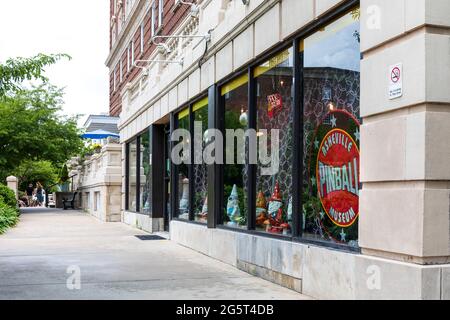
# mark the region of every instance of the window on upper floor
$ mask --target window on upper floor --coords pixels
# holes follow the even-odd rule
[[[155,29],[156,7],[156,1],[153,1],[151,7],[151,35],[152,37],[155,36]]]
[[[113,75],[113,92],[117,91],[116,90],[116,78],[117,74],[116,72],[116,68],[114,68]]]
[[[163,25],[164,7],[164,0],[153,0],[151,4],[151,35],[152,37],[156,35],[156,34],[162,26]]]
[[[130,50],[131,50],[130,45],[127,48],[127,74],[130,70],[131,55]]]
[[[141,23],[140,30],[140,49],[141,55],[143,54],[144,50],[144,23]]]
[[[125,15],[127,18],[129,14],[130,14],[133,7],[135,3],[135,0],[126,0],[125,7]]]
[[[119,72],[120,78],[120,84],[123,80],[123,61],[121,57],[120,62],[119,68],[120,68]]]
[[[159,0],[158,9],[158,28],[161,28],[163,23],[164,4],[164,0]]]
[[[117,20],[118,22],[118,31],[117,29],[118,34],[120,33],[125,22],[126,17],[125,15],[125,11],[123,7],[123,3],[122,0],[119,0],[116,7],[115,6]]]
[[[116,29],[116,25],[114,24],[111,31],[112,43],[113,44],[115,43],[117,36]]]
[[[134,43],[134,39],[132,39],[131,44],[131,67],[135,66],[134,65],[135,59],[135,52]]]

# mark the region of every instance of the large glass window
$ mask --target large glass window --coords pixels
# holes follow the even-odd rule
[[[178,192],[178,218],[188,220],[190,211],[190,187],[189,162],[186,154],[180,154],[183,160],[181,164],[177,166]],[[190,130],[190,117],[189,108],[186,108],[178,114],[177,118],[178,124],[178,129],[184,129],[188,131]],[[184,144],[183,150],[190,152],[190,143],[189,139],[183,139],[180,143]]]
[[[223,99],[225,126],[225,144],[223,172],[223,201],[224,205],[223,212],[223,223],[227,226],[245,228],[247,224],[247,182],[248,178],[245,152],[246,148],[242,148],[245,144],[245,138],[244,131],[248,129],[249,112],[248,107],[248,76],[244,75],[236,79],[222,87],[221,92]]]
[[[139,208],[141,213],[147,214],[151,214],[152,206],[152,180],[151,145],[151,139],[149,131],[147,131],[140,136],[140,173],[140,204]]]
[[[137,140],[135,139],[128,144],[128,189],[128,210],[136,213],[137,205],[136,201],[137,199]]]
[[[355,9],[300,41],[299,48],[290,47],[277,53],[259,65],[249,67],[249,72],[227,83],[220,88],[220,117],[224,120],[217,126],[223,130],[224,154],[220,183],[216,182],[211,192],[220,192],[222,207],[217,222],[230,227],[255,229],[261,232],[343,244],[354,247],[358,247],[359,191],[360,95],[360,44],[359,9]],[[207,222],[208,201],[207,166],[195,162],[195,145],[191,146],[189,140],[184,139],[192,164],[183,163],[176,166],[175,183],[177,194],[175,205],[179,218]],[[208,99],[204,98],[175,115],[176,128],[187,129],[194,140],[196,122],[202,125],[201,133],[204,147],[204,136],[208,126]],[[249,128],[256,129],[258,151],[257,164],[249,166],[249,143],[254,143]],[[300,79],[293,80],[297,69]],[[247,206],[249,199],[252,203],[250,212]],[[252,193],[249,198],[248,187]],[[265,144],[265,150],[259,149]],[[294,61],[301,65],[294,66]]]
[[[202,161],[193,161],[193,170],[194,196],[193,201],[194,217],[195,221],[206,223],[208,211],[207,200],[208,185],[207,182],[207,165]],[[192,108],[193,116],[195,122],[194,127],[201,126],[201,130],[199,130],[200,136],[194,138],[202,141],[202,146],[201,150],[194,151],[194,157],[198,156],[198,160],[202,160],[202,152],[205,145],[205,138],[204,140],[205,133],[208,128],[208,99],[207,97],[193,104]]]
[[[293,140],[293,66],[294,60],[293,49],[289,48],[281,52],[254,69],[254,75],[256,79],[257,109],[257,133],[258,139],[264,142],[264,157],[259,159],[256,174],[256,230],[272,233],[288,235],[292,234],[292,186]]]
[[[359,192],[359,151],[360,73],[359,10],[356,9],[323,28],[304,40],[301,47],[304,62],[303,77],[304,110],[303,119],[304,124],[303,187],[303,237],[357,246],[358,236]]]

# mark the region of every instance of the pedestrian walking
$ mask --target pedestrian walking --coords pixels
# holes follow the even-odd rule
[[[26,196],[27,202],[27,206],[31,206],[33,197],[34,187],[32,183],[31,183],[27,186],[26,191]]]
[[[42,206],[44,200],[43,191],[43,187],[40,182],[37,182],[36,189],[36,196],[38,203],[39,206]]]

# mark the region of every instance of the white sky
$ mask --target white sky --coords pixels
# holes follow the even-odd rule
[[[42,53],[66,53],[73,57],[71,61],[61,60],[57,64],[46,69],[46,75],[52,84],[66,88],[64,112],[68,114],[92,114],[107,113],[109,108],[109,83],[108,70],[104,64],[109,51],[109,0],[0,0],[0,61],[4,62],[7,58],[20,56],[27,57]]]

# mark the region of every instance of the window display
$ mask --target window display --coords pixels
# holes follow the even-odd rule
[[[180,219],[189,220],[190,206],[190,189],[189,168],[188,164],[185,158],[186,155],[182,155],[183,163],[177,166],[178,188],[178,218]],[[181,129],[190,130],[190,117],[189,108],[187,108],[178,114],[178,128]],[[184,139],[181,143],[185,144],[184,150],[189,150],[190,140],[184,141]]]
[[[233,163],[226,162],[223,166],[223,200],[224,205],[223,212],[223,224],[232,227],[246,228],[247,222],[247,181],[248,177],[245,163],[246,155],[241,153],[245,152],[246,148],[239,148],[237,147],[245,145],[245,135],[236,135],[232,144],[226,141],[227,138],[225,134],[225,141],[224,159],[234,154],[234,159]],[[223,98],[224,108],[224,130],[236,130],[241,129],[245,131],[248,127],[248,76],[244,75],[234,80],[222,87],[221,94]]]
[[[292,42],[287,42],[278,52],[247,66],[247,72],[218,87],[211,87],[207,97],[195,101],[180,111],[171,115],[175,129],[185,129],[189,135],[174,141],[183,161],[173,161],[173,174],[170,178],[175,194],[168,207],[176,208],[174,215],[180,219],[206,223],[213,229],[217,224],[234,228],[250,229],[263,235],[293,237],[328,245],[346,245],[347,249],[358,248],[359,193],[361,188],[359,147],[360,139],[360,44],[359,7],[323,26],[306,38],[295,39],[295,49]],[[140,197],[137,208],[142,213],[151,214],[151,186],[152,172],[150,135],[147,131],[136,140],[128,145],[129,158],[128,199],[129,210],[136,210],[136,192]],[[223,161],[211,168],[202,161],[205,148],[205,136],[211,121],[223,134]],[[256,162],[250,161],[251,152],[249,143],[256,143]],[[219,205],[209,211],[217,213],[211,219],[208,215],[208,187],[211,205]],[[136,169],[136,157],[141,165]],[[136,180],[141,185],[136,191]],[[208,173],[212,185],[208,186]],[[213,110],[219,114],[207,114]],[[215,107],[209,110],[214,101]]]
[[[193,204],[195,221],[207,223],[207,216],[208,212],[207,201],[207,192],[208,188],[207,179],[207,166],[202,160],[202,165],[194,162],[192,166],[193,168],[194,194]],[[198,156],[202,158],[202,152],[205,143],[204,138],[205,133],[208,128],[208,99],[207,97],[193,104],[192,109],[194,120],[196,125],[201,125],[202,129],[201,131],[202,147]]]
[[[359,176],[359,156],[360,64],[359,9],[356,9],[304,40],[301,48],[304,62],[304,116],[304,148],[303,163],[304,167],[303,194],[303,237],[330,241],[357,247],[358,238],[359,192],[360,187]]]
[[[141,151],[140,160],[140,204],[139,208],[141,213],[147,214],[151,214],[152,206],[152,180],[151,145],[151,139],[149,131],[147,131],[141,135],[140,140],[140,153]]]
[[[137,139],[135,139],[128,144],[128,175],[129,173],[128,180],[128,211],[136,212],[137,207],[136,203],[137,199],[136,200],[137,194]]]
[[[256,173],[256,230],[277,234],[291,235],[292,226],[292,173],[293,149],[293,49],[289,48],[269,59],[254,70],[254,75],[256,79],[257,97],[257,134],[260,139],[267,134],[267,155],[273,159],[271,165],[276,165],[271,175],[261,174],[264,166],[259,160]],[[271,139],[274,139],[273,134],[277,134],[279,138],[279,150],[272,150]],[[278,153],[279,163],[275,164],[275,152]]]

